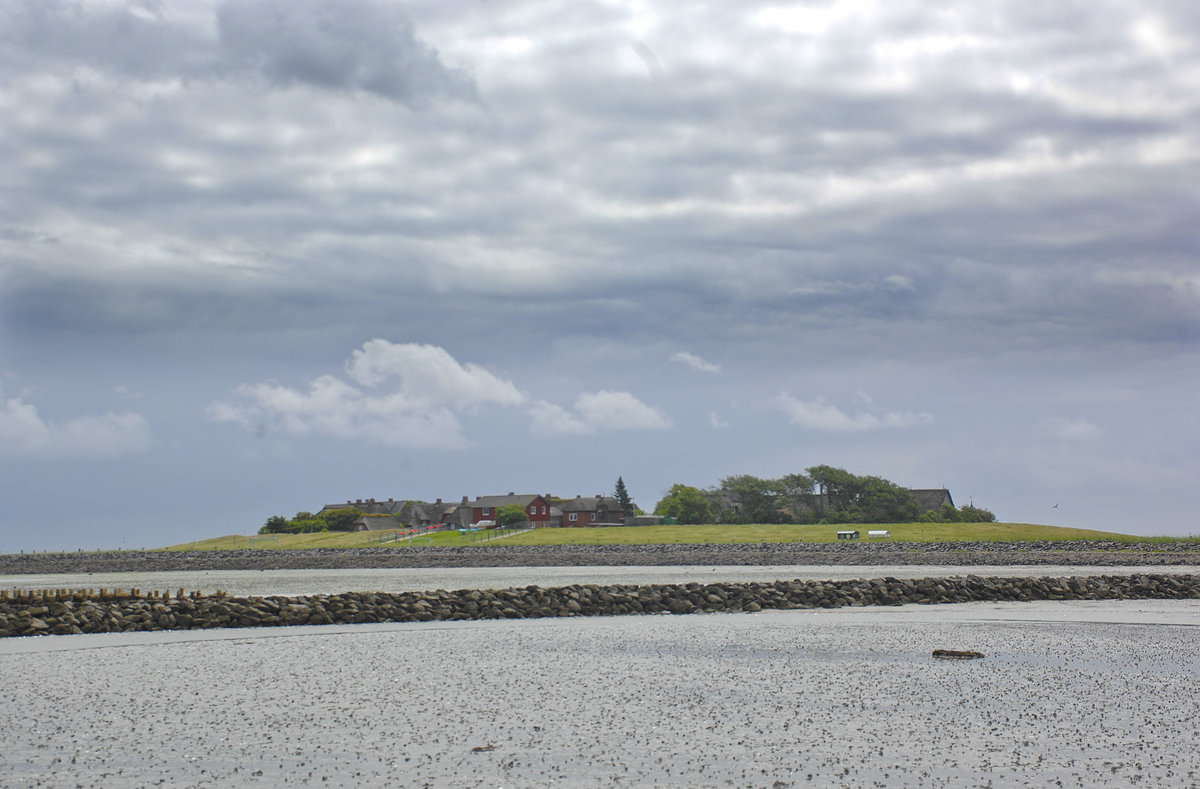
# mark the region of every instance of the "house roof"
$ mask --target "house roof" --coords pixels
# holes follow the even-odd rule
[[[610,511],[621,511],[621,504],[615,497],[601,496],[586,497],[578,496],[574,499],[561,502],[557,507],[563,512],[567,512],[596,511],[602,509]]]
[[[364,525],[367,530],[381,530],[394,529],[400,527],[400,523],[395,516],[388,514],[381,514],[379,515],[365,515],[359,518],[355,522],[355,526]]]
[[[406,504],[406,500],[398,500],[390,499],[386,501],[377,501],[373,499],[360,499],[353,501],[348,500],[344,503],[327,504],[322,507],[318,514],[334,510],[351,508],[360,510],[365,514],[373,515],[384,514],[398,514]]]
[[[943,503],[948,501],[953,506],[953,500],[948,489],[942,488],[936,489],[910,489],[910,491],[916,499],[921,512],[940,509]]]
[[[516,504],[526,507],[536,500],[545,500],[541,494],[510,494],[500,496],[481,496],[462,502],[458,506],[462,507],[483,508],[496,508]]]

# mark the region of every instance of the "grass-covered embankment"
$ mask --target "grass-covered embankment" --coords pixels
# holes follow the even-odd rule
[[[891,542],[933,543],[954,542],[1036,542],[1101,541],[1137,543],[1200,541],[1200,538],[1151,537],[1045,525],[1012,523],[959,523],[939,524],[908,523],[840,526],[827,524],[819,525],[691,525],[590,528],[544,528],[498,538],[504,545],[525,546],[575,545],[753,544],[768,543],[835,543],[838,529],[857,529],[866,543],[868,530],[888,530]],[[393,540],[393,532],[328,532],[258,536],[231,535],[167,547],[171,551],[343,548],[379,547],[401,549],[430,545],[448,547],[478,545],[494,545],[497,541],[480,542],[480,534],[467,535],[451,530],[409,540]]]

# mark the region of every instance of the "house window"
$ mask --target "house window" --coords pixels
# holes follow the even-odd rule
[[[578,513],[570,513],[569,516],[569,521],[577,521],[578,519]]]
[[[542,516],[547,514],[547,510],[546,506],[542,506],[541,508],[541,512]]]
[[[537,509],[536,505],[530,507],[529,511],[531,515],[536,515],[537,513]]]
[[[489,515],[490,513],[490,509],[488,508],[482,508],[482,515],[485,517]]]

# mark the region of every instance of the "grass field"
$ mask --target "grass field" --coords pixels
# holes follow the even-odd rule
[[[791,542],[810,543],[835,542],[838,528],[856,528],[867,542],[867,530],[890,530],[892,541],[919,542],[974,541],[1040,541],[1107,540],[1122,542],[1155,542],[1200,541],[1197,537],[1149,537],[1043,525],[1010,523],[932,524],[909,523],[844,526],[826,525],[722,525],[539,529],[499,538],[499,542],[512,545],[619,545],[680,543],[709,544]],[[457,545],[490,544],[478,541],[479,535],[465,536],[456,531],[446,531],[408,541],[392,541],[393,532],[326,532],[310,534],[257,536],[231,535],[168,547],[164,550],[298,549],[305,548],[389,547],[401,550],[412,545]]]
[[[409,540],[396,540],[393,531],[374,532],[321,532],[306,534],[254,535],[229,535],[172,546],[164,549],[170,551],[201,550],[282,549],[342,548],[359,547],[389,547],[402,549],[414,545],[468,545],[474,542],[456,531],[439,532]]]

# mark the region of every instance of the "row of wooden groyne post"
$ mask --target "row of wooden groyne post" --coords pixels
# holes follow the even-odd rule
[[[18,589],[0,589],[0,603],[8,602],[30,604],[34,603],[98,601],[107,601],[140,599],[170,601],[173,595],[170,590],[156,590],[144,591],[137,588],[100,588],[81,589],[64,588]],[[206,596],[199,591],[186,592],[182,587],[175,592],[174,599],[197,599]],[[225,597],[224,591],[219,591],[210,596]]]

